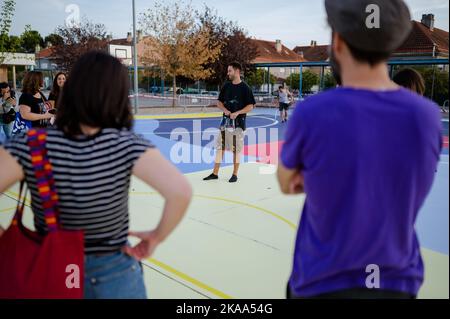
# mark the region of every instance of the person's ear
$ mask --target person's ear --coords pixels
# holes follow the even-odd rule
[[[333,35],[333,39],[332,43],[333,47],[332,48],[335,54],[335,55],[339,55],[342,53],[344,42],[340,35],[336,32],[335,31]]]
[[[338,62],[342,63],[342,59],[346,57],[348,53],[350,55],[350,51],[346,43],[342,37],[337,33],[335,32],[333,36],[333,46],[334,54]]]

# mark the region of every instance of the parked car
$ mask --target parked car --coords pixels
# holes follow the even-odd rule
[[[199,90],[198,89],[190,88],[186,88],[188,89],[184,90],[184,94],[192,95],[199,94]]]
[[[201,94],[203,96],[218,96],[219,94],[219,92],[215,91],[202,91]]]
[[[176,88],[176,94],[181,95],[179,94],[184,94],[184,90],[181,88]],[[168,93],[173,94],[173,87],[170,87],[167,91]]]

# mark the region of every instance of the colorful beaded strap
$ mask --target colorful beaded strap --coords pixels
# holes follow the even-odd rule
[[[58,217],[59,215],[58,206],[58,197],[56,192],[51,164],[47,156],[47,151],[45,146],[46,142],[47,134],[44,129],[30,129],[27,134],[28,136],[28,146],[30,147],[31,157],[31,161],[37,183],[38,190],[41,200],[46,224],[49,232],[55,231],[59,229]]]

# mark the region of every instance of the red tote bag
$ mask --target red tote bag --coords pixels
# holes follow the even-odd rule
[[[25,198],[21,201],[25,183],[21,181],[20,188],[19,203],[11,225],[0,238],[0,299],[76,299],[83,298],[84,260],[84,237],[82,231],[68,231],[61,229],[59,222],[58,199],[55,188],[51,165],[48,159],[45,146],[46,136],[45,130],[37,130],[33,129],[28,132],[28,143],[30,147],[33,169],[37,182],[37,186],[42,203],[48,232],[44,235],[39,234],[28,229],[23,224],[22,219],[25,203]]]

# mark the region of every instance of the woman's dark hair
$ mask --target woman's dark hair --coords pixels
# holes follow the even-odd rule
[[[92,51],[85,54],[76,62],[67,79],[58,102],[58,111],[55,122],[58,128],[70,136],[82,134],[80,124],[101,128],[131,129],[133,121],[130,104],[128,96],[129,92],[129,83],[127,71],[125,67],[119,60],[104,52],[100,51]]]
[[[44,84],[43,77],[43,73],[38,71],[30,71],[25,74],[23,81],[22,93],[32,94],[33,95],[39,92],[41,88]]]
[[[425,82],[421,74],[417,71],[410,68],[406,68],[401,70],[394,76],[393,81],[399,85],[411,90],[423,96],[425,92]]]
[[[53,81],[53,83],[51,93],[52,94],[57,98],[59,97],[61,90],[57,83],[59,75],[63,75],[67,78],[66,74],[64,72],[60,72],[58,73],[57,73]]]

